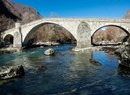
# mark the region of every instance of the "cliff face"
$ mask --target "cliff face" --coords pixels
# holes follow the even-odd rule
[[[18,17],[22,18],[21,19],[21,23],[24,24],[32,21],[37,20],[42,18],[40,15],[34,8],[26,6],[12,2],[10,1],[12,0],[7,0],[10,5],[12,5],[12,8],[8,8],[11,9],[12,13],[15,13],[16,15],[15,10],[17,13]]]
[[[37,20],[42,18],[38,12],[34,9],[30,7],[25,6],[15,3],[11,0],[0,0],[0,8],[1,6],[0,13],[0,32],[5,30],[8,29],[13,28],[16,21],[17,22],[18,21],[22,23],[20,24],[24,24],[32,21]]]

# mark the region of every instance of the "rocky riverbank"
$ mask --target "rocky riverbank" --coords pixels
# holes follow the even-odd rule
[[[120,65],[130,68],[130,48],[128,47],[122,47],[118,49],[115,51],[116,56],[117,55],[119,59],[118,61]]]
[[[81,52],[88,50],[94,50],[95,51],[96,50],[101,51],[105,51],[105,52],[110,54],[111,55],[116,55],[118,57],[118,61],[119,65],[127,68],[130,68],[130,46],[128,45],[127,45],[123,44],[125,45],[113,46],[102,46],[90,47],[81,49],[77,48],[74,48],[73,51],[83,51]],[[89,60],[93,63],[98,63],[92,60]]]
[[[49,42],[39,42],[33,43],[33,46],[53,46],[60,45],[60,43],[56,42],[51,42],[47,41]]]
[[[18,52],[23,50],[23,48],[0,48],[0,53],[9,53]]]
[[[120,66],[124,66],[125,67],[130,68],[130,47],[125,45],[123,45],[119,47],[104,47],[100,50],[103,50],[112,55],[114,55],[115,54],[118,58],[118,62]]]

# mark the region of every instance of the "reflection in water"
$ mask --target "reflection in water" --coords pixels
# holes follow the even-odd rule
[[[24,52],[11,54],[7,54],[0,56],[1,57],[0,61],[0,65],[23,65],[26,71],[26,72],[25,76],[19,79],[17,79],[12,82],[2,85],[0,85],[0,91],[1,95],[119,95],[117,94],[125,95],[129,95],[130,91],[129,90],[127,91],[129,88],[130,83],[129,79],[125,77],[123,78],[119,75],[121,70],[118,66],[118,60],[116,56],[107,54],[103,51],[92,51],[90,50],[82,52],[74,52],[70,50],[74,47],[72,46],[66,45],[64,46],[54,47],[55,51],[57,52],[55,56],[46,56],[42,53],[46,50],[44,49],[34,49]],[[90,60],[95,60],[95,61],[100,63],[102,65],[98,66],[96,65],[91,63]],[[125,92],[121,91],[125,89]],[[4,58],[6,57],[7,59]]]

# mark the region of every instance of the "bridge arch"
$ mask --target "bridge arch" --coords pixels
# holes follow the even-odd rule
[[[13,48],[14,40],[14,36],[12,34],[8,34],[3,38],[5,48],[6,47],[10,47],[12,45]]]
[[[59,23],[51,22],[44,22],[40,23],[32,27],[28,32],[25,37],[24,39],[23,37],[23,43],[24,47],[28,42],[29,41],[30,41],[30,42],[34,40],[32,37],[30,40],[27,38],[34,33],[37,29],[45,25],[52,24],[56,26],[58,28],[62,28],[66,30],[66,32],[70,33],[70,34],[76,41],[75,35],[74,35],[66,28],[60,24]]]
[[[99,27],[94,31],[92,32],[91,37],[91,44],[94,45],[95,45],[93,41],[93,38],[96,33],[101,29],[105,27],[110,27],[110,26],[119,28],[120,29],[124,31],[127,35],[122,41],[123,42],[127,41],[127,39],[128,39],[130,34],[127,28],[123,26],[119,25],[111,24],[107,24],[109,25],[103,25]]]

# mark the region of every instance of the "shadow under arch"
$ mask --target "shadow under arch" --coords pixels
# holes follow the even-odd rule
[[[110,24],[111,25],[106,25],[102,26],[99,28],[92,34],[91,39],[91,44],[94,46],[99,46],[96,44],[94,44],[93,39],[94,35],[101,29],[105,27],[112,27],[110,26],[115,27],[116,27],[124,31],[127,35],[128,36],[124,37],[124,40],[123,38],[122,42],[126,42],[130,35],[130,33],[124,28],[122,26]]]
[[[10,47],[8,46],[13,45],[14,41],[14,36],[10,34],[8,34],[4,37],[3,42],[4,40],[4,46],[6,47]]]
[[[69,31],[64,27],[59,24],[55,23],[48,22],[44,22],[44,23],[39,24],[32,28],[28,33],[25,38],[23,42],[23,46],[27,46],[28,42],[28,41],[33,42],[34,39],[32,37],[30,40],[28,39],[30,36],[31,35],[35,32],[37,32],[35,31],[41,27],[45,26],[46,25],[53,24],[54,26],[54,28],[64,29],[68,34],[69,32],[70,37],[71,35],[72,43],[73,41],[76,45],[77,41],[75,37],[74,37],[70,31]]]

